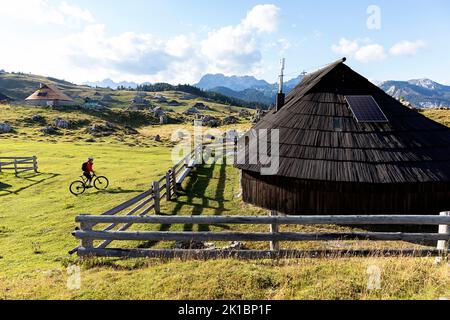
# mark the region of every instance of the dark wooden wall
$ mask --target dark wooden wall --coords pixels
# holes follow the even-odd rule
[[[264,208],[288,214],[307,215],[351,215],[360,214],[364,215],[377,214],[434,215],[440,212],[450,210],[450,183],[446,182],[442,183],[402,184],[370,184],[348,183],[303,180],[274,176],[262,176],[256,173],[248,171],[243,171],[242,176],[243,200],[248,203]]]

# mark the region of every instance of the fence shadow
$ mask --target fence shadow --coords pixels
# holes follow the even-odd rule
[[[61,175],[59,174],[50,174],[38,173],[36,174],[29,174],[25,176],[17,176],[16,179],[28,182],[30,183],[26,185],[15,190],[10,189],[14,187],[0,182],[0,197],[11,195],[17,195],[26,190],[41,184],[47,181],[55,178]]]
[[[145,191],[143,190],[130,190],[117,188],[115,189],[103,190],[98,192],[98,193],[111,194],[125,194],[138,193],[142,193]]]
[[[351,227],[360,229],[371,232],[392,232],[413,233],[435,233],[439,230],[438,226],[420,225],[354,225]],[[436,246],[436,241],[414,241],[403,241],[413,244],[434,247]]]
[[[201,166],[192,172],[187,184],[183,190],[178,190],[178,198],[172,202],[176,204],[171,213],[166,215],[171,216],[175,216],[181,213],[186,208],[191,209],[190,215],[195,216],[199,216],[203,214],[206,209],[212,209],[215,216],[221,215],[226,211],[225,206],[226,170],[226,163],[222,164],[214,164]],[[220,167],[218,180],[216,190],[213,198],[207,196],[207,190],[210,184],[213,180],[214,172],[219,165]],[[152,241],[141,244],[138,248],[150,248],[155,246],[158,242]],[[211,225],[198,225],[198,232],[209,232]],[[184,232],[189,232],[194,230],[194,225],[190,224],[186,224],[182,227]],[[164,224],[160,226],[159,231],[169,231],[173,225],[168,224]],[[230,230],[230,227],[225,225],[213,225],[226,230]],[[210,202],[217,202],[217,206],[212,206]],[[200,198],[201,203],[196,203],[194,202]]]

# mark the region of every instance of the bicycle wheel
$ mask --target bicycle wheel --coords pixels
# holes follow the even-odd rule
[[[97,177],[94,182],[94,187],[98,190],[105,190],[107,189],[109,185],[109,181],[106,177],[102,176],[98,177]]]
[[[81,181],[75,181],[70,185],[70,189],[69,187],[71,193],[76,196],[80,195],[84,193],[86,188],[85,185],[85,183]]]

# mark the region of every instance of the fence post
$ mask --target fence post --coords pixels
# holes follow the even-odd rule
[[[172,168],[172,172],[171,173],[172,177],[173,189],[173,194],[176,195],[177,193],[176,175],[176,168],[174,168],[176,167]]]
[[[170,169],[166,174],[166,200],[169,201],[171,200],[171,174]]]
[[[80,226],[81,231],[85,231],[89,232],[92,231],[94,225],[91,223],[86,222],[82,222],[81,221]],[[81,247],[85,248],[86,249],[93,249],[93,240],[91,239],[82,239],[81,242]]]
[[[449,249],[449,241],[447,240],[439,240],[437,246],[437,250],[439,250],[440,257],[436,257],[436,263],[442,263],[448,261]],[[439,228],[439,234],[450,235],[450,226],[448,225],[440,225]],[[443,212],[439,214],[441,215],[439,216],[450,216],[450,212]]]
[[[18,172],[17,169],[18,171],[17,164],[17,159],[14,159],[14,167],[15,173],[17,176]]]
[[[278,241],[271,241],[270,244],[270,250],[273,251],[277,251],[280,249]],[[279,233],[279,225],[277,224],[274,224],[270,225],[270,231],[272,235],[275,234]],[[270,216],[278,216],[278,212],[274,211],[270,211]]]
[[[33,156],[33,162],[34,172],[37,173],[38,173],[38,169],[37,158],[36,156]]]
[[[155,214],[159,214],[160,212],[160,186],[158,181],[154,181],[153,184],[154,198],[155,208]]]

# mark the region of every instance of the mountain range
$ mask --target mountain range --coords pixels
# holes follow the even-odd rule
[[[269,105],[274,103],[278,87],[278,84],[271,84],[263,80],[257,80],[256,78],[247,76],[243,77],[227,77],[221,74],[213,75],[210,74],[203,77],[196,86],[205,90],[216,92],[229,96],[247,101],[255,101]],[[450,86],[443,85],[429,79],[416,79],[418,80],[400,81],[387,81],[376,84],[390,95],[398,99],[402,98],[408,101],[418,108],[428,108],[450,106]],[[301,75],[285,83],[284,88],[285,93],[289,93],[302,79]]]
[[[207,74],[201,78],[195,86],[203,90],[219,93],[223,95],[249,102],[255,102],[267,105],[273,104],[278,90],[278,85],[250,76],[226,76],[222,74]],[[425,78],[421,79],[405,81],[387,81],[376,84],[390,95],[398,99],[402,98],[408,101],[418,108],[426,108],[450,106],[450,87]],[[115,89],[121,86],[135,88],[139,85],[133,82],[123,82],[117,83],[109,79],[98,82],[84,83],[93,87],[106,87]],[[303,80],[301,75],[284,83],[284,92],[288,93]]]
[[[419,80],[399,81],[387,81],[380,84],[380,86],[385,92],[398,99],[403,98],[410,102],[415,106],[421,108],[426,108],[450,106],[450,86],[446,86],[433,81],[429,79],[417,79]]]
[[[235,76],[228,77],[221,74],[207,74],[195,86],[201,89],[220,93],[224,95],[229,96],[247,101],[259,102],[268,105],[273,104],[276,95],[278,91],[278,83],[271,84],[264,80],[259,80],[254,77],[248,76],[239,77]],[[299,84],[303,78],[301,75],[284,83],[284,90],[287,94],[294,89]]]
[[[120,87],[136,89],[139,84],[134,82],[129,82],[125,81],[117,83],[110,79],[105,79],[105,80],[94,82],[86,82],[82,84],[85,85],[95,88],[97,87],[104,88],[110,88],[115,90],[116,89]],[[143,83],[146,84],[151,84],[149,83]]]

